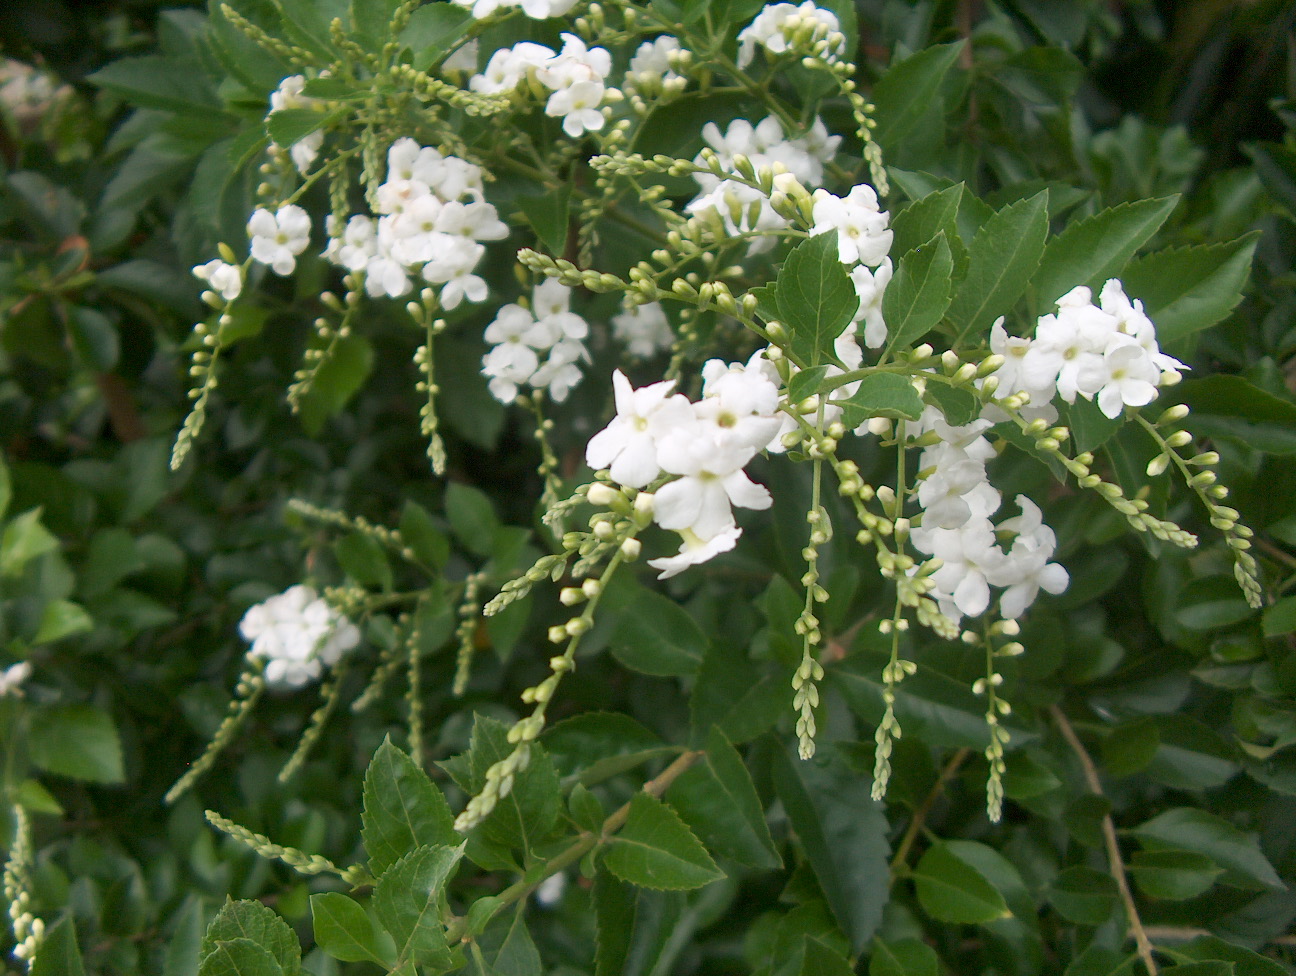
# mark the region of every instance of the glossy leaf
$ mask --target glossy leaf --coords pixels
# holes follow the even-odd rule
[[[1163,346],[1222,321],[1240,301],[1258,239],[1255,233],[1233,242],[1171,249],[1142,257],[1129,265],[1123,278],[1126,294],[1143,302],[1146,312],[1156,327],[1158,341]]]
[[[1186,849],[1209,857],[1226,870],[1220,882],[1236,887],[1251,889],[1280,888],[1284,886],[1271,864],[1260,850],[1254,838],[1221,818],[1207,811],[1190,808],[1171,808],[1132,830],[1133,835],[1149,850]]]
[[[969,248],[969,267],[948,310],[948,317],[960,339],[985,333],[997,317],[1008,312],[1025,290],[1039,264],[1044,248],[1048,225],[1048,192],[1042,191],[1036,195],[1008,206],[997,212],[981,227]]]
[[[398,860],[417,847],[457,843],[459,838],[453,827],[453,816],[443,795],[408,755],[393,745],[388,737],[380,746],[366,772],[363,795],[362,836],[372,872],[379,877]]]
[[[964,924],[983,923],[1012,917],[1003,896],[981,872],[956,855],[946,843],[938,842],[928,849],[915,867],[912,874],[920,903],[927,914],[939,921]]]
[[[369,961],[389,966],[394,960],[383,958],[373,923],[362,906],[346,895],[336,892],[325,892],[311,895],[310,904],[315,942],[325,953],[340,961]]]
[[[696,888],[724,877],[705,849],[672,808],[646,793],[638,792],[632,798],[627,823],[610,842],[602,863],[616,876],[637,886],[655,889],[684,890]]]
[[[859,303],[854,287],[845,269],[838,259],[836,235],[827,232],[801,242],[790,252],[773,283],[754,290],[759,303],[758,310],[767,323],[778,321],[788,333],[790,349],[808,368],[824,362],[835,362],[834,342],[851,322]]]
[[[921,417],[924,407],[921,397],[905,377],[892,373],[874,373],[863,378],[855,392],[845,399],[836,401],[843,409],[842,422],[849,428],[856,427],[873,417],[882,417],[897,420],[916,420]]]
[[[1125,203],[1071,224],[1048,243],[1032,283],[1041,304],[1051,310],[1054,302],[1079,284],[1099,289],[1107,279],[1118,275],[1140,247],[1150,240],[1178,204],[1178,196]]]
[[[444,901],[444,886],[456,869],[464,851],[462,845],[457,847],[439,846],[419,846],[405,855],[388,869],[379,880],[373,895],[374,906],[383,925],[394,941],[398,960],[415,962],[419,964],[448,966],[449,955],[445,929],[441,919],[441,907]]]
[[[780,749],[773,754],[772,780],[833,914],[858,953],[876,933],[889,895],[889,864],[888,823],[879,804],[871,799],[869,782],[852,770],[840,759],[821,747],[822,754],[805,761]]]
[[[954,65],[963,47],[963,41],[927,48],[891,65],[871,92],[878,124],[873,136],[886,150],[899,144],[920,120],[939,91],[946,75]]]
[[[931,240],[901,257],[891,281],[886,288],[883,299],[883,316],[886,322],[888,337],[884,350],[884,356],[890,356],[897,350],[907,349],[917,343],[939,323],[950,303],[953,285],[951,278],[954,267],[953,257],[945,234],[942,230]]]
[[[89,705],[67,705],[41,710],[33,716],[29,733],[28,748],[33,763],[50,773],[84,781],[100,783],[121,783],[124,779],[122,749],[116,728],[110,716],[99,708]]]

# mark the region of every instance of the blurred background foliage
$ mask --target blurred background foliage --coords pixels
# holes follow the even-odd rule
[[[358,845],[355,784],[385,733],[400,737],[406,715],[399,694],[358,715],[340,715],[303,771],[285,786],[275,779],[313,706],[310,695],[273,697],[209,778],[171,810],[160,798],[218,726],[244,650],[234,630],[245,607],[309,575],[328,584],[363,573],[345,547],[284,509],[293,496],[394,525],[408,500],[447,513],[446,488],[429,477],[417,423],[409,325],[376,312],[365,325],[372,353],[299,419],[282,402],[325,284],[323,267],[271,284],[239,329],[258,339],[234,347],[207,437],[178,476],[166,470],[171,441],[188,407],[184,372],[199,290],[188,269],[237,236],[252,206],[252,174],[215,172],[239,128],[205,44],[206,9],[150,0],[8,0],[0,6],[0,53],[49,76],[48,97],[34,114],[8,109],[0,136],[0,441],[6,466],[0,563],[0,664],[33,663],[22,693],[0,699],[6,847],[15,802],[34,815],[37,913],[73,923],[89,973],[191,973],[204,923],[225,896],[260,898],[296,924],[306,919],[309,883],[209,830],[201,812],[208,805],[281,842],[346,858]],[[1059,537],[1074,556],[1072,591],[1031,617],[1016,683],[1030,705],[1072,704],[1113,782],[1109,804],[1131,825],[1169,808],[1200,806],[1261,835],[1261,847],[1283,878],[1295,878],[1296,607],[1288,593],[1296,566],[1296,54],[1296,6],[1283,0],[859,0],[860,59],[871,79],[911,52],[967,36],[974,42],[923,126],[887,163],[915,174],[953,158],[981,197],[1014,200],[1040,179],[1072,183],[1076,208],[1183,193],[1164,238],[1170,244],[1216,243],[1260,231],[1248,297],[1227,321],[1186,350],[1198,377],[1242,376],[1246,387],[1196,386],[1190,396],[1245,518],[1255,526],[1276,603],[1260,615],[1245,607],[1217,547],[1188,560],[1157,559],[1082,502],[1062,504]],[[932,830],[997,845],[1049,910],[1043,928],[1110,922],[1110,893],[1078,874],[1059,884],[1058,830],[1088,851],[1100,816],[1052,740],[1014,754],[1007,822],[992,829],[982,814],[983,764],[969,760],[926,816]],[[480,344],[452,337],[443,354],[452,482],[475,491],[431,528],[447,547],[444,577],[455,582],[493,557],[498,575],[526,561],[521,549],[538,485],[528,423],[452,377],[473,374]],[[719,973],[760,969],[794,933],[833,934],[803,865],[689,896],[690,937],[658,971]],[[482,662],[465,699],[452,698],[450,586],[427,622],[424,682],[428,756],[441,758],[466,748],[474,710],[509,718],[519,690],[543,674],[543,659],[520,651],[552,622],[541,607],[481,630]],[[1248,879],[1198,899],[1188,870],[1152,920],[1164,928],[1209,929],[1291,967],[1296,894]],[[755,645],[777,645],[787,603],[767,568],[785,558],[793,580],[797,548],[776,524],[738,574],[747,602],[733,609],[733,585],[704,580],[680,595],[695,618],[724,623]],[[605,655],[588,661],[565,689],[562,715],[594,709],[624,711],[672,742],[689,719],[673,681],[632,673]],[[1090,968],[1045,954],[1039,931],[998,930],[968,949],[954,925],[926,935],[944,959],[977,959],[961,971],[1107,973],[1096,951]],[[928,795],[957,738],[902,741],[891,800],[894,834]],[[852,768],[867,769],[873,694],[849,664],[826,726]],[[577,887],[535,930],[543,954],[586,972],[592,936],[587,893]],[[602,407],[576,396],[560,447],[574,463]],[[888,909],[887,931],[897,940],[925,933],[911,899]],[[128,56],[135,69],[168,72],[173,93],[102,70]],[[759,741],[751,759],[764,797],[778,764]],[[842,599],[835,628],[868,611],[868,594]],[[849,596],[860,574],[839,565],[832,592]],[[1144,894],[1156,891],[1155,859],[1145,861]],[[849,648],[867,665],[873,652],[864,639]],[[626,777],[607,788],[624,799],[635,784]],[[323,976],[338,965],[318,955],[310,964]],[[960,675],[956,652],[937,669]]]

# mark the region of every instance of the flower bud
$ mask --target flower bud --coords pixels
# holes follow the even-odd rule
[[[601,508],[609,508],[621,493],[604,482],[596,482],[590,486],[586,496],[591,505]]]

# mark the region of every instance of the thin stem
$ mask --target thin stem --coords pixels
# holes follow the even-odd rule
[[[1111,874],[1116,883],[1119,895],[1124,905],[1130,931],[1135,940],[1138,953],[1150,976],[1156,976],[1158,969],[1154,959],[1154,949],[1141,922],[1127,878],[1119,846],[1114,823],[1109,813],[1103,816],[1102,828]],[[1063,711],[1056,705],[1052,705],[1049,710],[1059,730],[1079,760],[1088,788],[1097,796],[1104,796],[1098,770]]]
[[[890,865],[890,871],[893,878],[904,868],[908,857],[916,838],[923,828],[927,819],[937,800],[942,794],[947,783],[955,776],[962,765],[971,754],[971,749],[962,748],[955,752],[947,764],[941,770],[936,781],[914,814],[897,848]]]

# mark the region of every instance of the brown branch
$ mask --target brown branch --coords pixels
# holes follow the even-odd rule
[[[1102,828],[1111,874],[1116,883],[1119,895],[1124,906],[1130,932],[1134,938],[1138,953],[1150,976],[1155,976],[1158,972],[1154,957],[1154,949],[1139,916],[1127,878],[1113,820],[1109,813],[1103,816]],[[1104,793],[1097,768],[1061,708],[1052,704],[1050,713],[1067,743],[1079,759],[1087,785],[1094,795],[1102,797]]]
[[[926,821],[936,801],[943,792],[945,784],[955,775],[963,763],[971,754],[971,750],[967,748],[957,750],[943,769],[927,795],[915,812],[890,864],[890,874],[894,877],[899,869],[904,866],[913,844]]]

